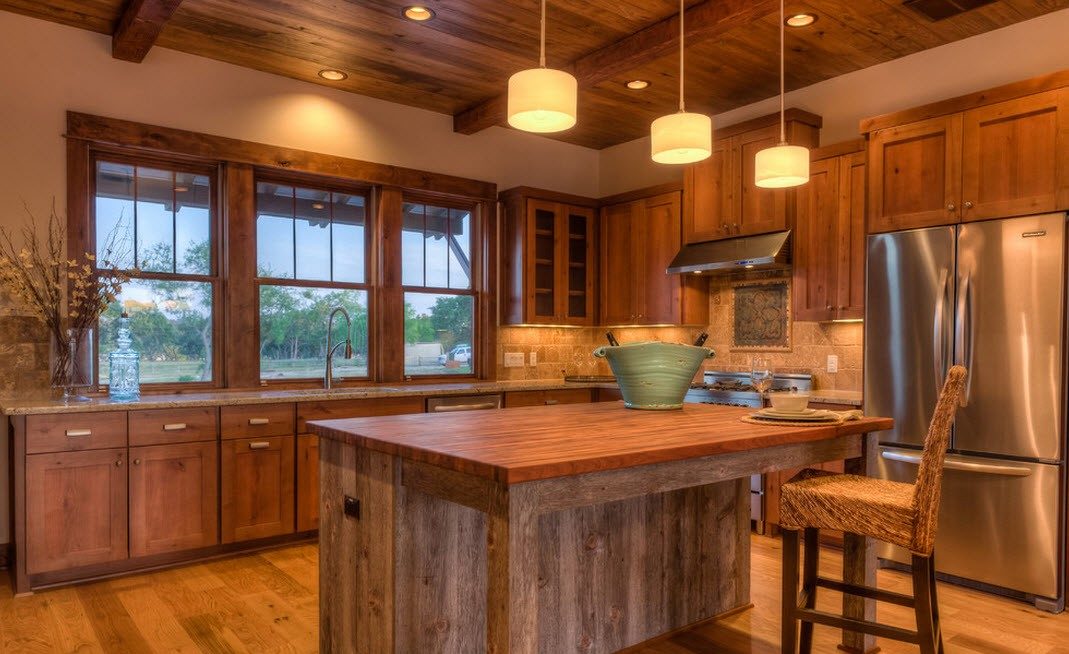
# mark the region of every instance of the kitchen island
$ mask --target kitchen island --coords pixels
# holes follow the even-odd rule
[[[864,472],[871,464],[872,451],[864,434],[891,428],[891,420],[874,418],[813,428],[742,423],[745,409],[700,405],[667,412],[626,411],[619,402],[435,415],[412,415],[313,422],[310,427],[320,436],[321,502],[321,651],[381,654],[388,652],[524,653],[577,651],[595,653],[612,652],[749,605],[749,475],[845,458],[850,472]],[[848,581],[872,581],[876,560],[866,540],[848,537],[844,553]],[[844,644],[858,651],[869,649],[872,640],[844,633]],[[862,618],[872,607],[859,599],[844,607],[849,615]]]

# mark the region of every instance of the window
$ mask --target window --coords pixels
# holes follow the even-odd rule
[[[404,288],[405,375],[473,374],[474,370],[474,335],[475,295],[472,284],[472,210],[468,208],[445,207],[415,202],[406,202],[403,207],[402,238],[402,284]]]
[[[260,380],[310,379],[323,376],[326,353],[326,320],[335,307],[344,307],[352,321],[353,358],[346,360],[340,354],[335,357],[335,378],[368,378],[368,312],[366,195],[350,191],[307,188],[261,180],[257,182],[257,274],[259,278],[260,332]],[[345,340],[345,322],[340,315],[335,321],[334,342]]]
[[[141,355],[141,383],[214,382],[216,299],[219,288],[216,261],[214,194],[214,170],[163,163],[151,163],[101,155],[93,161],[93,235],[98,261],[129,270],[132,279],[99,319],[99,381],[107,383],[109,368],[108,354],[114,348],[114,323],[123,311],[129,314],[134,345]]]

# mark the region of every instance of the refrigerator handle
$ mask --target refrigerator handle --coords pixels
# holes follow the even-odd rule
[[[957,301],[955,332],[955,341],[956,361],[967,367],[968,371],[966,389],[961,398],[960,406],[964,407],[968,406],[969,396],[969,387],[972,373],[971,358],[971,353],[967,351],[966,342],[966,334],[967,328],[971,328],[972,318],[967,312],[972,307],[968,300],[970,293],[970,284],[971,274],[959,279],[959,287]]]
[[[949,277],[949,270],[944,268],[940,271],[939,296],[935,308],[933,326],[933,352],[935,356],[935,376],[936,388],[941,388],[947,369],[947,352],[945,328],[946,306]]]
[[[1008,476],[1024,477],[1032,475],[1031,469],[1025,466],[1018,466],[1003,464],[988,464],[956,458],[949,454],[944,460],[944,469]],[[923,457],[921,452],[909,452],[898,450],[881,450],[881,457],[887,460],[918,465]]]

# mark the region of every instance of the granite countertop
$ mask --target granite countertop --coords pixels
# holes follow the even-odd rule
[[[616,383],[596,382],[567,382],[560,380],[483,381],[452,383],[441,382],[437,383],[336,388],[329,391],[322,389],[262,390],[227,390],[166,394],[146,394],[137,402],[115,402],[106,396],[94,397],[85,402],[65,403],[41,393],[17,394],[0,398],[0,415],[18,415],[91,412],[259,404],[273,403],[406,397],[450,396],[472,394],[488,394],[507,391],[550,390],[572,388],[617,388]]]
[[[863,404],[863,394],[857,391],[841,390],[813,390],[809,392],[810,402],[815,403],[838,404],[852,405],[860,408]]]

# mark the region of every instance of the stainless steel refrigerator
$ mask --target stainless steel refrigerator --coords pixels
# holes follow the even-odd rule
[[[1034,602],[1038,607],[1057,612],[1064,607],[1066,345],[1066,214],[1048,214],[873,235],[868,240],[864,382],[865,407],[868,414],[894,417],[895,430],[882,433],[878,467],[883,478],[914,482],[920,452],[945,371],[955,362],[969,367],[966,397],[958,414],[945,467],[935,555],[938,572]],[[909,560],[907,551],[884,545],[880,557],[904,563]]]

